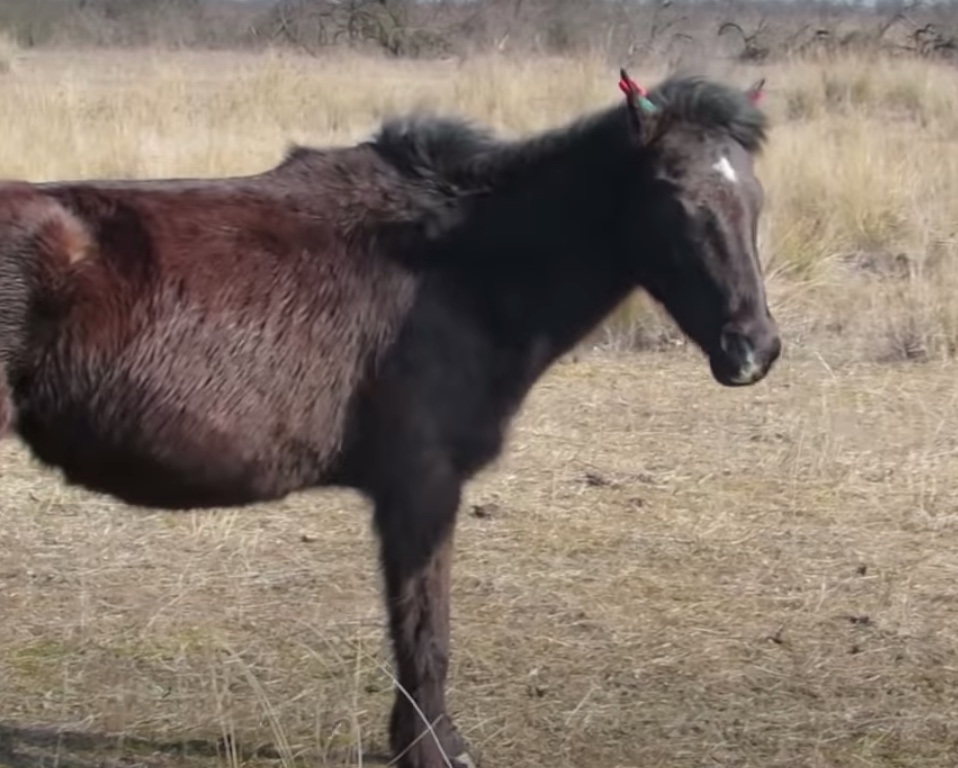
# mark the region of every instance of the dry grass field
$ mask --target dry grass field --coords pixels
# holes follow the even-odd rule
[[[953,359],[958,343],[958,93],[955,69],[915,61],[846,59],[753,67],[715,66],[710,74],[744,84],[767,77],[773,139],[758,168],[768,195],[761,235],[773,305],[783,327],[787,353],[768,380],[746,391],[719,388],[698,353],[674,342],[672,327],[640,301],[624,308],[591,348],[557,366],[533,392],[502,459],[469,488],[459,528],[453,591],[452,710],[487,768],[865,768],[943,768],[958,764],[958,368]],[[64,486],[11,440],[0,451],[0,762],[3,768],[355,766],[384,764],[384,723],[393,692],[368,510],[353,494],[320,491],[245,510],[178,515],[131,508]],[[24,53],[10,48],[0,84],[0,178],[246,174],[277,163],[289,142],[335,143],[359,140],[387,113],[422,106],[465,114],[514,135],[542,128],[617,99],[616,70],[597,61],[474,59],[460,64],[193,53]],[[634,71],[647,84],[664,72]]]

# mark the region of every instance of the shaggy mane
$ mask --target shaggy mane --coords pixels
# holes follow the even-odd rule
[[[496,137],[491,130],[461,118],[418,113],[386,120],[371,141],[377,150],[394,165],[407,173],[445,177],[455,176],[457,171],[474,159],[493,150],[502,148],[507,142]]]
[[[627,124],[622,118],[626,105],[620,103],[526,139],[512,141],[496,137],[491,130],[464,119],[418,113],[386,120],[370,141],[373,147],[392,164],[405,173],[458,185],[482,184],[502,179],[503,175],[548,159],[558,151],[569,150],[583,153],[608,152],[610,145],[618,144],[625,152],[630,145],[623,130]],[[661,108],[658,118],[666,131],[680,123],[697,125],[709,130],[724,132],[751,152],[759,151],[766,139],[767,120],[764,114],[750,102],[743,90],[696,76],[671,77],[649,91],[649,99]]]
[[[725,132],[750,152],[759,152],[767,138],[767,116],[747,98],[743,90],[697,76],[672,77],[650,90],[649,99],[661,108],[671,120],[696,124],[704,128]]]

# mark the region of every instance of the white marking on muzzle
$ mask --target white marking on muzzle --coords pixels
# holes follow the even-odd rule
[[[736,184],[738,181],[737,174],[726,156],[723,156],[711,167],[731,183]]]
[[[455,761],[460,764],[465,768],[476,768],[476,764],[468,753],[463,753],[455,758]]]
[[[740,385],[751,384],[760,378],[762,374],[761,366],[756,362],[754,352],[749,351],[738,372],[732,379],[733,382]]]

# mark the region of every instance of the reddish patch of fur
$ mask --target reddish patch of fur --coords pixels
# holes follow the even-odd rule
[[[55,208],[51,207],[48,213],[49,217],[42,226],[42,236],[49,245],[50,252],[62,254],[65,258],[68,264],[75,264],[88,258],[94,249],[94,244],[86,227],[73,215],[57,204]]]
[[[93,247],[93,241],[87,227],[74,215],[52,198],[39,194],[33,187],[24,183],[14,183],[0,188],[0,221],[15,240],[30,239],[32,246],[49,258],[69,264],[77,263],[87,257]]]

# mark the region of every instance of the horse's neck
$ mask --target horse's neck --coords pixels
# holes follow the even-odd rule
[[[522,346],[545,365],[567,351],[591,331],[632,289],[630,277],[625,271],[626,255],[617,252],[622,201],[622,176],[613,177],[597,163],[594,178],[572,173],[567,176],[557,172],[497,204],[473,229],[467,280],[483,294],[480,300],[490,322],[512,347]]]

